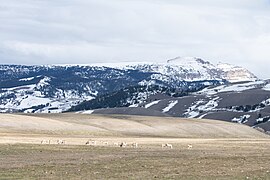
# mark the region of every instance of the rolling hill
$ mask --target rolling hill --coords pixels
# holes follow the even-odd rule
[[[79,136],[88,137],[86,136],[95,137],[144,137],[181,138],[257,138],[268,137],[262,133],[244,125],[230,123],[222,121],[203,120],[193,119],[186,119],[167,117],[160,117],[117,115],[86,115],[70,113],[64,114],[46,114],[26,115],[4,114],[0,114],[0,133],[5,134],[12,134],[16,133],[23,134],[30,137],[37,133],[40,137],[49,135],[53,136],[57,135],[74,137]]]

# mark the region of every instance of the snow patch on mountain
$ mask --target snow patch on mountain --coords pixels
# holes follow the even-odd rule
[[[228,72],[235,68],[237,66],[230,65],[232,64],[224,63],[218,63],[217,66],[217,68],[222,70],[226,72]]]
[[[219,86],[212,88],[214,87],[209,87],[202,90],[198,92],[194,93],[195,94],[204,94],[212,95],[223,92],[241,92],[247,90],[253,89],[255,88],[259,88],[265,85],[265,81],[254,81],[256,82],[251,82],[238,84],[234,84],[224,85]],[[265,86],[264,90],[267,87]]]
[[[44,105],[50,102],[51,101],[47,98],[42,98],[29,95],[28,95],[24,97],[23,96],[17,107],[19,109],[23,109],[34,106],[42,105],[42,104]]]
[[[150,103],[145,105],[144,107],[147,108],[149,108],[154,105],[159,103],[161,101],[159,100],[155,101],[154,101]]]
[[[32,90],[37,86],[34,84],[30,84],[32,85],[25,85],[9,88],[3,88],[2,90],[9,92],[12,91],[20,92],[24,92],[26,90]],[[4,94],[6,94],[5,92]]]
[[[268,84],[264,86],[263,90],[270,91],[270,84]]]
[[[193,103],[192,106],[189,107],[184,114],[185,117],[190,118],[194,118],[198,116],[200,114],[198,110],[197,111],[197,107],[201,104],[205,104],[205,101],[201,100],[198,101]]]
[[[89,110],[81,112],[81,114],[93,114],[94,112],[94,110]]]
[[[156,81],[154,80],[150,80],[146,81],[148,80],[144,80],[140,82],[139,81],[138,85],[143,86],[149,86],[157,84],[156,83]]]
[[[206,104],[198,106],[197,109],[199,111],[210,111],[214,109],[218,106],[218,103],[219,97],[216,97],[212,99],[207,102]]]
[[[40,80],[41,81],[37,84],[37,88],[42,88],[42,87],[50,85],[49,83],[51,80],[51,78],[49,77],[44,77],[44,78]]]
[[[184,113],[185,116],[189,118],[194,118],[198,116],[201,112],[206,112],[214,110],[218,105],[218,102],[220,98],[219,97],[215,97],[211,99],[206,101],[207,100],[199,100],[193,103],[193,105],[189,107],[186,111],[186,113]]]
[[[199,58],[193,57],[178,57],[173,59],[167,60],[167,64],[170,65],[174,65],[179,66],[186,69],[191,69],[197,71],[203,72],[204,71],[207,69],[212,69],[216,68],[215,66],[207,61],[205,61]]]
[[[166,107],[161,111],[164,113],[169,112],[178,102],[178,100],[174,100],[176,101],[170,101],[170,102],[167,107]]]
[[[233,118],[232,121],[232,122],[236,122],[241,124],[247,122],[245,121],[249,121],[247,120],[252,116],[248,115],[244,115],[242,116]]]
[[[34,79],[36,77],[31,77],[27,78],[19,79],[19,81],[30,81]]]

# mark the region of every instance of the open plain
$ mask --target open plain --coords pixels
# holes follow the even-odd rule
[[[64,114],[44,114],[34,115],[0,114],[0,179],[270,179],[270,140],[269,136],[247,126],[219,121],[209,120],[184,119],[165,117],[155,117],[108,115],[88,115],[68,113]],[[162,144],[171,144],[173,149],[166,147],[162,148]],[[123,142],[127,143],[127,147],[118,147]],[[132,146],[135,142],[139,147]]]

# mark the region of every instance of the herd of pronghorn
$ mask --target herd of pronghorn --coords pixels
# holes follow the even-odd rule
[[[126,142],[114,142],[112,145],[116,147],[120,147],[124,148],[129,146],[135,148],[139,148],[138,143],[134,142],[129,144]],[[41,144],[66,144],[66,141],[64,140],[59,139],[54,142],[51,140],[43,140],[42,139]],[[96,145],[98,144],[96,140],[89,140],[87,141],[86,141],[85,145],[97,146]],[[161,145],[162,148],[166,148],[173,149],[173,145],[168,143],[166,143]],[[98,145],[109,146],[109,142],[103,141],[102,141],[98,143],[100,144]],[[192,145],[190,144],[189,143],[187,149],[192,149]]]

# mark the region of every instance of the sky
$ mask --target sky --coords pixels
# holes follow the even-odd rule
[[[270,21],[270,0],[0,0],[0,64],[82,64],[136,61],[163,62],[178,56],[200,57],[213,63],[224,62],[242,66],[250,70],[260,78],[270,78]]]

